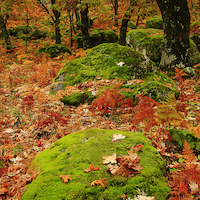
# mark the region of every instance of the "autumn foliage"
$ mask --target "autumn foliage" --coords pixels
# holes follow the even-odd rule
[[[114,89],[110,89],[112,90],[107,90],[104,94],[93,101],[91,105],[93,111],[97,108],[102,114],[117,113],[117,112],[120,113],[123,111],[126,112],[125,109],[126,108],[133,107],[134,103],[134,101],[129,98],[127,98],[123,95],[119,93],[121,91]],[[119,108],[119,110],[116,109]]]

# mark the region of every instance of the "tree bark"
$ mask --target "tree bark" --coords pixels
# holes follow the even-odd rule
[[[53,12],[55,17],[54,21],[55,27],[56,40],[56,44],[61,44],[61,37],[59,23],[60,25],[60,19],[59,19],[61,14],[60,13],[58,10],[54,9],[53,8]],[[55,4],[55,0],[51,0],[51,5],[54,5]]]
[[[82,37],[83,45],[83,49],[87,49],[87,48],[91,47],[91,45],[89,33],[88,28],[89,30],[89,25],[88,20],[89,22],[88,13],[88,7],[87,4],[85,9],[80,11],[81,15],[81,23]]]
[[[70,13],[70,11],[68,11],[68,13],[70,24],[70,29],[71,43],[70,45],[72,48],[73,44],[73,32],[72,21],[72,17]]]
[[[6,21],[5,23],[4,19],[2,15],[0,15],[0,24],[2,32],[3,33],[6,44],[6,47],[8,51],[12,49],[13,49],[12,45],[11,45],[9,33],[6,27]]]
[[[61,14],[60,13],[59,11],[53,8],[53,11],[55,18],[51,15],[50,14],[49,10],[48,9],[45,5],[41,0],[38,0],[41,5],[43,6],[46,11],[51,17],[54,23],[55,28],[56,40],[56,44],[60,44],[61,42],[61,37],[59,25],[60,23],[60,19],[59,19]],[[55,0],[51,0],[51,5],[54,5],[55,4]]]
[[[78,8],[75,8],[75,12],[76,20],[77,30],[80,30],[81,28],[81,23],[80,19],[79,12]]]
[[[133,12],[133,6],[136,2],[136,0],[130,0],[130,5],[128,9],[125,13],[124,18],[123,18],[120,30],[120,33],[119,44],[125,46],[126,44],[126,38],[127,26],[129,21],[131,17],[131,15]]]
[[[162,70],[167,70],[174,67],[183,68],[190,66],[190,57],[189,53],[190,47],[189,39],[190,27],[190,14],[189,12],[187,0],[156,0],[161,12],[163,20],[164,35],[163,38],[163,47],[161,60],[160,65]]]
[[[118,26],[118,16],[117,18],[118,10],[118,0],[114,0],[114,4],[115,16],[115,24],[113,25]]]

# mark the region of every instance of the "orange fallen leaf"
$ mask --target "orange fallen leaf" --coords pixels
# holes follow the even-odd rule
[[[137,152],[141,150],[144,146],[143,144],[138,144],[133,147],[132,148]]]
[[[69,180],[72,181],[72,177],[71,179],[70,175],[60,175],[59,178],[63,178],[62,179],[64,183],[68,183]]]
[[[1,188],[0,191],[0,195],[6,194],[8,191],[8,189],[6,188]]]
[[[107,179],[104,178],[103,180],[100,176],[100,179],[98,180],[93,181],[91,184],[91,186],[100,185],[103,187],[105,187],[104,183],[105,184],[109,183],[104,181]]]
[[[89,165],[91,166],[84,170],[87,174],[88,173],[91,171],[95,171],[99,170],[100,166],[96,167],[95,167],[93,163],[92,165]]]

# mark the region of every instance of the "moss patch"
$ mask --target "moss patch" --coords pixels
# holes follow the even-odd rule
[[[175,96],[178,97],[180,92],[179,91],[176,87],[175,84],[172,79],[167,76],[167,74],[163,74],[162,72],[153,72],[155,73],[150,73],[142,76],[143,83],[137,84],[139,83],[135,83],[131,85],[125,85],[125,87],[131,88],[134,92],[134,96],[138,94],[139,93],[147,93],[145,94],[156,101],[161,101],[165,100],[168,95],[172,93],[175,93]]]
[[[125,80],[130,80],[135,77],[139,77],[143,74],[155,70],[155,66],[152,61],[147,61],[141,53],[135,51],[127,46],[122,46],[118,44],[114,43],[107,43],[99,45],[93,48],[88,51],[86,56],[79,59],[76,59],[72,61],[68,61],[64,67],[63,66],[58,75],[53,82],[56,82],[62,74],[66,74],[64,80],[66,85],[74,85],[89,80],[95,80],[95,76],[99,76],[103,79],[109,79],[109,80],[117,78]],[[55,87],[53,90],[58,91]],[[70,75],[75,74],[75,77]]]
[[[160,62],[162,54],[163,36],[163,32],[156,29],[135,29],[137,30],[132,30],[128,32],[127,37],[127,41],[130,46],[134,49],[136,49],[141,52],[142,52],[144,48],[146,52],[146,54],[149,58],[151,60],[154,62]],[[191,63],[192,65],[196,64],[200,62],[200,53],[198,50],[198,48],[191,38],[190,40],[190,45]]]
[[[59,44],[55,44],[53,45],[52,45],[48,47],[45,49],[45,53],[49,53],[51,57],[56,57],[60,55],[62,53],[69,52],[67,53],[71,54],[71,50],[67,47],[63,46]]]
[[[146,20],[146,27],[148,30],[148,28],[163,29],[163,21],[161,16],[153,16],[155,17],[151,17]]]
[[[199,154],[200,148],[200,139],[195,137],[196,136],[192,133],[186,130],[180,130],[182,129],[176,130],[178,129],[174,129],[170,131],[171,135],[173,139],[173,143],[180,152],[182,152],[183,147],[184,143],[184,139],[185,140],[190,144],[190,148],[194,150],[195,152]]]
[[[80,131],[66,136],[57,141],[50,147],[38,155],[31,164],[33,166],[39,165],[41,170],[40,174],[37,177],[31,184],[27,185],[27,190],[20,200],[34,199],[32,200],[63,199],[69,200],[74,199],[114,199],[121,199],[119,195],[127,194],[127,197],[133,198],[137,194],[139,190],[144,192],[151,196],[155,196],[155,200],[165,200],[165,196],[170,190],[166,182],[164,175],[166,166],[164,161],[156,149],[152,146],[150,141],[143,135],[138,133],[96,129],[89,129],[91,130]],[[140,162],[143,168],[140,173],[128,179],[117,175],[111,175],[108,171],[105,165],[102,164],[102,156],[108,156],[116,152],[117,156],[123,155],[127,154],[127,148],[140,143],[142,143],[144,146],[141,152],[139,152]],[[111,136],[115,133],[121,133],[127,137],[118,143],[111,142]],[[99,177],[106,178],[107,183],[105,188],[99,185],[91,187],[90,185],[94,180],[98,180],[101,178]],[[72,181],[66,184],[62,182],[58,175],[71,174]],[[86,173],[83,170],[89,167],[92,163],[96,166],[100,166],[100,170]]]

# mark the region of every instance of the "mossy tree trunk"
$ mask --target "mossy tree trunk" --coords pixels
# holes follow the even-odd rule
[[[130,4],[128,10],[125,12],[124,17],[122,21],[121,27],[120,30],[120,34],[119,43],[120,45],[124,45],[125,47],[126,43],[126,35],[128,23],[131,17],[131,15],[133,12],[133,6],[135,5],[136,1],[137,0],[130,0]]]
[[[0,15],[0,22],[1,30],[4,36],[6,44],[6,49],[7,47],[8,52],[12,49],[13,49],[12,45],[11,45],[9,33],[6,27],[6,24],[8,16],[7,14],[5,21],[2,15]]]
[[[54,23],[55,29],[56,40],[56,44],[61,44],[61,37],[59,25],[60,23],[60,18],[61,14],[59,10],[58,12],[58,10],[54,8],[52,9],[54,14],[54,18],[50,13],[49,10],[45,5],[43,1],[39,0],[37,1],[43,6],[46,11],[51,17]],[[56,4],[56,1],[55,0],[51,0],[51,4],[52,6]]]
[[[86,49],[90,47],[91,46],[90,43],[90,38],[88,28],[89,30],[89,25],[88,21],[89,23],[88,12],[88,8],[87,4],[85,9],[84,7],[84,9],[80,11],[81,15],[81,23],[82,37],[83,45],[83,49]]]
[[[188,66],[190,66],[190,57],[189,53],[190,45],[189,41],[190,25],[190,14],[189,12],[187,0],[156,0],[161,12],[163,20],[164,33],[163,40],[163,47],[161,60],[160,65],[162,70],[167,70],[174,67],[184,68]]]
[[[81,29],[81,23],[80,19],[79,12],[78,8],[75,8],[75,12],[76,20],[77,30]]]
[[[59,23],[60,25],[60,16],[61,14],[59,13],[61,12],[55,9],[53,9],[53,12],[55,17],[53,21],[54,21],[55,27],[56,40],[56,44],[60,44],[61,42],[61,37]],[[51,0],[51,5],[54,5],[55,4],[55,0]]]
[[[71,43],[70,45],[72,48],[73,44],[73,31],[72,18],[72,14],[71,16],[70,11],[68,11],[68,13],[70,24],[70,31]]]

